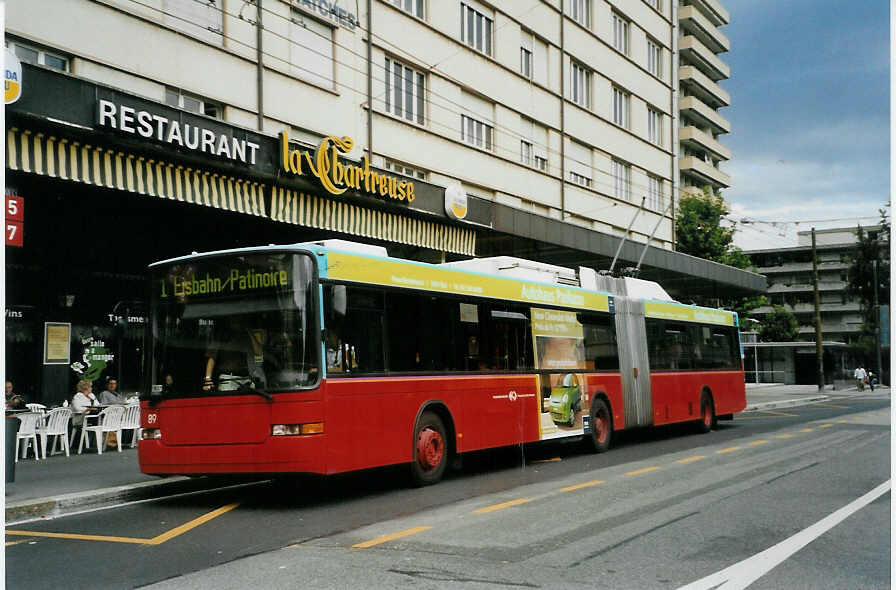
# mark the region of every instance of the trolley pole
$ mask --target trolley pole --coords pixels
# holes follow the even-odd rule
[[[813,280],[815,324],[816,348],[817,383],[818,385],[818,391],[822,391],[824,387],[823,350],[822,337],[822,328],[820,312],[820,301],[818,283],[818,277],[815,228],[813,227],[811,232]]]
[[[881,345],[881,318],[880,307],[878,297],[878,259],[873,260],[874,302],[875,317],[876,363],[876,374],[879,384],[883,384]]]

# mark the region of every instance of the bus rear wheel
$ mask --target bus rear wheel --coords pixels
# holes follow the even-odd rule
[[[423,412],[417,421],[414,430],[414,456],[411,466],[411,479],[413,484],[417,486],[424,486],[436,483],[442,478],[448,463],[448,451],[445,427],[440,417],[432,412]]]
[[[698,429],[700,433],[707,433],[716,427],[716,418],[712,396],[708,393],[705,392],[701,397],[700,408],[700,418],[698,422]]]
[[[591,432],[585,435],[586,448],[592,452],[599,453],[606,452],[609,448],[612,435],[612,419],[609,408],[604,400],[600,398],[596,398],[591,402],[590,415]]]

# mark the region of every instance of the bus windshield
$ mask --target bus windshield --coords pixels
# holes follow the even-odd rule
[[[305,389],[317,384],[319,372],[319,332],[312,289],[314,268],[310,256],[289,252],[260,252],[202,258],[153,267],[151,278],[151,343],[147,390],[164,397],[188,397],[255,392],[267,395],[271,392]]]

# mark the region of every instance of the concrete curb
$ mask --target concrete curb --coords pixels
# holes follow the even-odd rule
[[[6,504],[5,519],[7,524],[30,519],[54,517],[81,511],[100,508],[133,501],[159,498],[176,494],[203,490],[213,485],[207,478],[191,478],[180,476],[157,480],[66,494],[54,497],[23,500]],[[220,485],[219,479],[216,483]]]
[[[764,402],[748,405],[747,405],[744,411],[754,411],[767,409],[793,407],[804,405],[811,403],[828,400],[831,397],[827,395],[819,395],[815,396],[767,402]]]

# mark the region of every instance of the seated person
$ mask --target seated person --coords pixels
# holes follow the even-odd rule
[[[24,409],[26,406],[25,399],[20,395],[13,392],[13,383],[7,380],[5,383],[6,393],[6,410],[15,409]]]
[[[123,395],[117,390],[117,379],[110,377],[107,380],[106,389],[101,392],[99,399],[101,404],[106,405],[125,404],[126,402]]]

